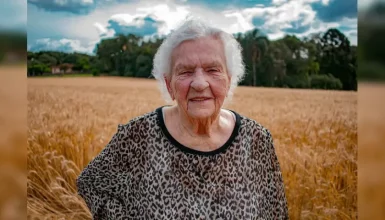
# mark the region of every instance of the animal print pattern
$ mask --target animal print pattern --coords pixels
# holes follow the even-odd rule
[[[136,118],[124,125],[118,125],[118,129],[106,147],[86,167],[77,179],[78,193],[85,201],[94,219],[207,219],[240,219],[244,220],[253,219],[288,219],[288,210],[283,181],[271,134],[268,130],[255,121],[232,111],[236,116],[236,125],[232,135],[226,144],[213,152],[203,152],[190,149],[177,142],[168,132],[164,124],[162,113],[162,107]]]

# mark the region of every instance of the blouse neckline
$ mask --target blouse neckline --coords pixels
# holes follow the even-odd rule
[[[235,121],[235,125],[232,132],[231,136],[229,138],[223,145],[216,149],[211,151],[201,151],[187,147],[179,142],[171,135],[166,127],[164,120],[163,113],[163,108],[167,106],[163,106],[156,109],[157,117],[159,125],[161,129],[166,137],[171,143],[182,151],[186,153],[195,154],[195,155],[210,156],[215,155],[223,152],[230,146],[235,139],[238,134],[240,125],[241,123],[240,115],[234,111],[227,109],[225,110],[228,110],[232,112],[235,116],[236,120]]]

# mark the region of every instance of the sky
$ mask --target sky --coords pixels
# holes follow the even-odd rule
[[[34,51],[49,50],[68,52],[79,52],[92,54],[96,44],[105,38],[113,37],[115,35],[133,33],[147,38],[156,35],[166,35],[189,15],[203,18],[208,22],[230,33],[245,32],[254,28],[259,28],[272,40],[280,38],[287,34],[293,34],[299,37],[308,36],[313,33],[325,32],[328,28],[337,28],[345,34],[353,45],[357,45],[357,0],[162,0],[79,0],[27,0],[26,5],[19,8],[28,11],[28,19],[23,17],[22,21],[28,20],[26,26],[28,37],[28,50]],[[16,25],[13,19],[8,19],[12,21],[9,25]],[[24,0],[15,0],[12,2],[20,2]],[[12,18],[12,13],[8,13]]]

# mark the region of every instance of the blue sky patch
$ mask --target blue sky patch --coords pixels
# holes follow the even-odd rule
[[[340,20],[343,18],[357,18],[357,0],[330,0],[329,4],[327,6],[323,5],[319,2],[313,3],[312,5],[313,11],[314,9],[317,13],[317,17],[322,21],[327,22],[335,22]]]
[[[148,17],[143,18],[139,18],[139,17],[135,19],[136,21],[141,20],[145,22],[142,26],[128,25],[120,24],[119,22],[112,20],[108,21],[109,25],[106,29],[110,29],[114,30],[116,36],[117,35],[123,34],[125,35],[130,34],[134,34],[140,36],[152,35],[156,33],[157,33],[157,22],[153,19],[152,18],[147,16]]]

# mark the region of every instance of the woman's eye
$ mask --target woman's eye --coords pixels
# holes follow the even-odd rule
[[[183,71],[179,73],[181,74],[179,75],[191,74],[193,72],[191,71]]]
[[[209,69],[208,72],[218,72],[218,70],[216,69]]]

